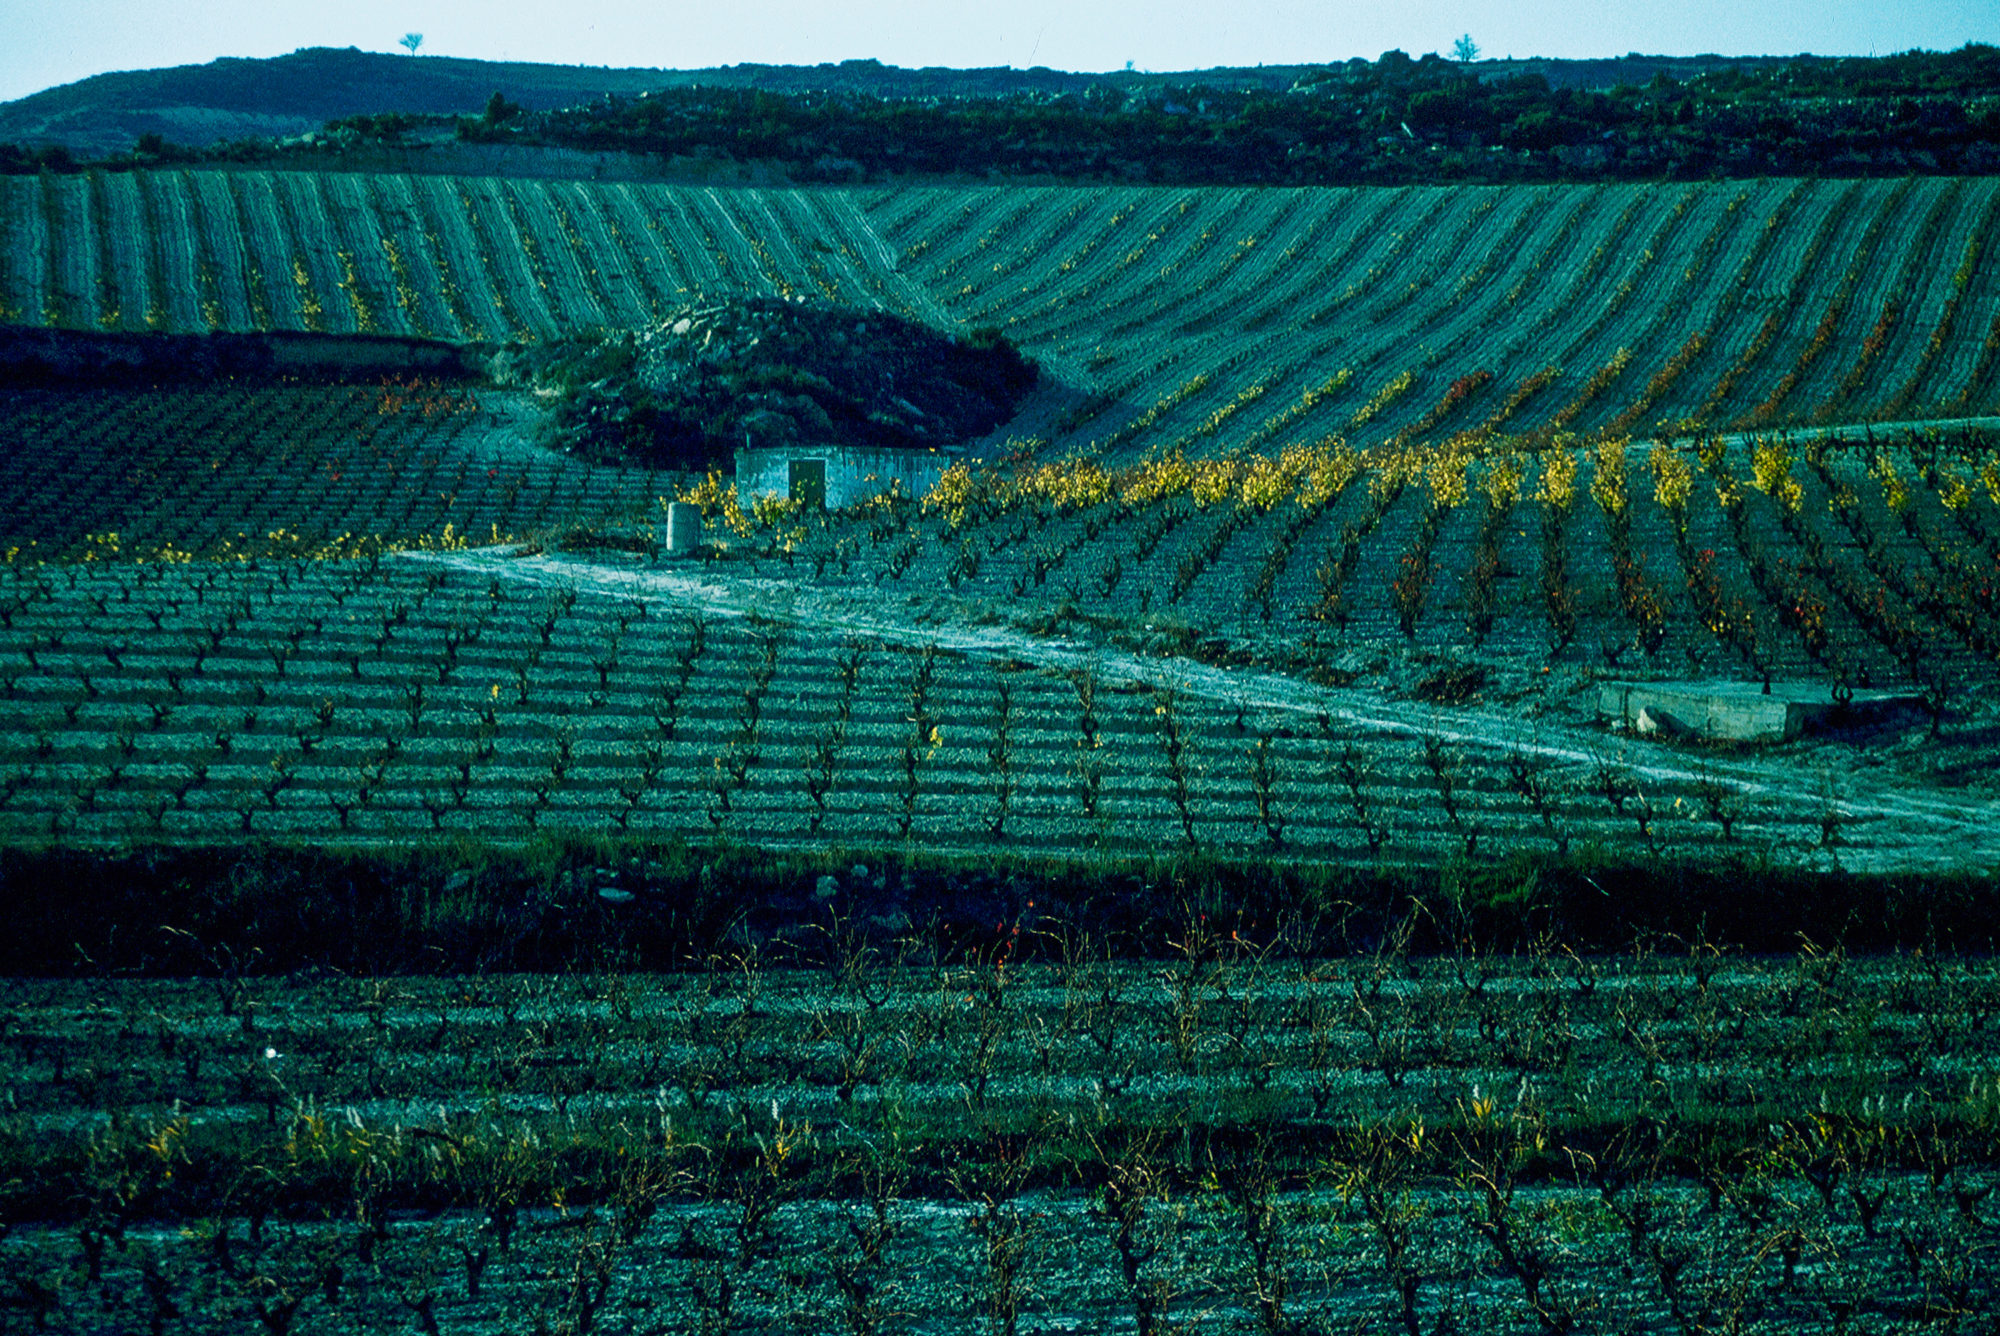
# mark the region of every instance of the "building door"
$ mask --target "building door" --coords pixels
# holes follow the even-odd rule
[[[826,497],[826,462],[822,459],[789,460],[789,499],[810,509],[824,509]]]

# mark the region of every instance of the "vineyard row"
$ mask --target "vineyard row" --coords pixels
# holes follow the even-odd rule
[[[2000,188],[1975,180],[1373,190],[950,189],[773,191],[339,174],[184,171],[10,178],[0,184],[0,319],[84,329],[371,331],[473,340],[528,339],[648,323],[697,296],[781,294],[878,307],[947,327],[1000,325],[1084,399],[1027,427],[1068,447],[1211,452],[1353,434],[1367,441],[1471,429],[1652,431],[1657,423],[1757,426],[1980,416],[2000,402],[2000,272],[1987,245]]]

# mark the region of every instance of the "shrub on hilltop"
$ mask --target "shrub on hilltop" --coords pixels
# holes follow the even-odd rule
[[[998,330],[978,330],[961,339],[881,311],[861,311],[776,297],[690,304],[648,328],[560,341],[522,352],[502,376],[527,382],[553,401],[548,443],[591,460],[681,469],[704,469],[740,445],[783,446],[798,443],[931,448],[977,438],[1008,420],[1037,378],[1037,368]]]

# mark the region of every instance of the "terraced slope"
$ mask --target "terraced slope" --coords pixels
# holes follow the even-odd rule
[[[521,339],[646,321],[695,294],[804,294],[887,309],[941,326],[999,324],[1058,374],[1058,384],[1014,431],[1068,449],[1226,451],[1343,435],[1358,443],[1474,430],[1650,432],[1661,420],[1758,427],[1978,415],[2000,403],[2000,269],[1986,240],[2000,211],[2000,186],[1990,180],[1308,190],[956,188],[791,191],[330,174],[178,171],[0,181],[0,319],[76,328],[382,331],[457,339]]]
[[[673,489],[673,474],[592,466],[529,445],[523,436],[532,415],[513,397],[412,381],[373,388],[188,386],[165,390],[0,391],[0,427],[14,461],[0,493],[0,549],[18,562],[235,560],[247,556],[355,556],[397,546],[494,542],[516,534],[558,532],[574,523],[601,523],[657,511],[658,496]]]
[[[550,825],[745,840],[1115,849],[1181,846],[1404,862],[1592,840],[1645,853],[1738,840],[1792,863],[1944,867],[1983,853],[1985,743],[2000,647],[2000,466],[1978,434],[1885,435],[1880,443],[1692,435],[1649,449],[1622,440],[1662,415],[1769,424],[1989,408],[2000,354],[1999,278],[1983,239],[2000,201],[1992,182],[1810,183],[1444,191],[947,190],[772,192],[299,174],[167,173],[0,181],[0,291],[13,314],[78,327],[375,329],[462,338],[527,337],[646,318],[696,290],[818,294],[945,324],[1002,324],[1056,373],[1011,430],[1039,435],[1048,466],[955,480],[936,497],[818,521],[716,514],[716,595],[622,569],[453,556],[473,544],[642,528],[685,479],[563,461],[524,443],[520,402],[426,386],[9,393],[4,428],[19,460],[0,495],[6,578],[4,825],[20,839],[380,839],[411,828],[519,837]],[[1923,709],[1890,721],[1883,778],[1853,775],[1847,744],[1800,746],[1793,777],[1637,753],[1584,726],[1593,675],[1637,671],[1908,689]],[[1036,633],[998,649],[964,633],[982,618]],[[461,564],[420,571],[381,553],[427,547]],[[1248,686],[1210,676],[1226,662],[1292,675]],[[912,598],[939,629],[914,636],[889,611]],[[1065,656],[1060,634],[1087,636],[1100,658]],[[1091,444],[1123,470],[1061,459]],[[1477,728],[1446,712],[1507,703]]]
[[[646,577],[560,563],[510,571],[486,558],[81,567],[10,574],[0,612],[0,830],[11,840],[114,848],[135,840],[211,844],[249,837],[357,845],[452,831],[509,842],[554,829],[748,843],[1138,852],[1167,848],[1426,864],[1513,847],[1564,853],[1583,842],[1640,856],[1695,857],[1721,842],[1783,865],[1953,869],[1989,857],[1990,805],[1824,772],[1626,748],[1589,731],[1495,714],[1386,705],[1377,697],[1099,652],[1049,658],[1027,637],[966,639],[951,626],[878,634],[831,617],[743,618],[744,608]]]
[[[1860,445],[1764,438],[1491,455],[1328,451],[1184,468],[1055,466],[818,520],[716,514],[709,560],[668,571],[631,556],[517,554],[643,535],[682,478],[584,466],[521,443],[512,398],[419,388],[222,388],[11,393],[4,401],[25,459],[0,490],[0,830],[21,840],[219,842],[247,836],[366,843],[426,830],[516,840],[553,827],[756,843],[1132,851],[1179,847],[1358,862],[1409,862],[1594,844],[1646,857],[1737,849],[1793,865],[1955,869],[1988,860],[1994,795],[1986,781],[2000,625],[1991,589],[2000,467],[1977,437],[1943,436]],[[1915,707],[1758,760],[1632,746],[1591,727],[1594,679],[1637,671],[1903,689]]]
[[[1182,467],[1160,462],[1109,473],[1084,463],[962,479],[965,488],[933,495],[897,543],[863,546],[868,521],[846,520],[858,570],[885,593],[951,590],[960,598],[1078,623],[1159,624],[1285,660],[1306,641],[1448,649],[1524,664],[1576,661],[1687,669],[1750,680],[1811,678],[1855,687],[1905,685],[1940,697],[1990,683],[2000,640],[1992,572],[2000,528],[2000,466],[1985,436],[1966,431],[1864,439],[1767,435],[1530,451],[1297,452]]]

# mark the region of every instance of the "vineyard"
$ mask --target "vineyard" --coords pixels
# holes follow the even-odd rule
[[[832,639],[804,628],[667,608],[655,588],[618,589],[543,563],[529,582],[447,564],[281,561],[227,579],[168,565],[8,581],[6,768],[0,817],[13,838],[116,847],[128,841],[381,840],[424,830],[519,838],[551,828],[753,842],[1136,851],[1169,846],[1333,859],[1425,861],[1529,846],[1564,854],[1576,843],[1686,856],[1721,839],[1767,859],[1864,868],[1955,867],[1989,847],[1977,807],[1923,809],[1861,779],[1809,771],[1786,782],[1722,759],[1645,757],[1584,730],[1427,710],[1420,724],[1346,694],[1158,667],[1117,654],[1041,672],[992,651],[965,653],[861,634]]]
[[[1407,928],[1331,962],[1187,922],[1167,957],[1144,969],[1106,956],[1102,939],[1073,938],[1040,962],[999,948],[950,965],[871,944],[838,915],[800,947],[724,943],[683,973],[286,981],[223,972],[209,979],[17,985],[5,1033],[12,1212],[60,1208],[72,1223],[13,1228],[0,1245],[18,1320],[64,1330],[510,1331],[537,1317],[558,1331],[1138,1329],[1291,1330],[1672,1331],[1726,1317],[1741,1332],[1974,1330],[1993,1302],[1996,979],[1989,964],[1914,956],[1876,963],[1809,946],[1791,958],[1741,958],[1699,938],[1612,958],[1561,953],[1409,955]]]
[[[204,170],[0,177],[0,320],[71,331],[374,333],[498,345],[649,325],[702,299],[803,296],[957,332],[1000,329],[1043,368],[1038,388],[933,490],[824,513],[736,497],[726,478],[592,462],[536,442],[549,407],[532,389],[404,375],[356,384],[201,379],[0,386],[0,867],[16,916],[0,1010],[0,1331],[903,1331],[1963,1331],[1992,1311],[1997,1062],[1990,881],[2000,861],[2000,280],[1990,246],[2000,186],[1948,179],[1369,190],[942,188],[788,190]],[[1770,746],[1725,744],[1600,718],[1607,685],[1692,680],[1825,698],[1817,727]],[[662,553],[671,501],[703,510],[701,554]]]
[[[890,311],[943,328],[997,325],[1056,373],[1042,406],[1013,429],[1062,453],[1093,446],[1118,459],[1145,452],[1263,450],[1340,434],[1358,444],[1460,433],[1651,432],[1690,419],[1715,429],[1975,417],[2000,404],[2000,273],[1989,247],[2000,191],[1988,180],[1366,189],[1061,189],[743,190],[348,174],[162,171],[0,181],[0,319],[107,331],[316,330],[500,341],[647,324],[695,297],[798,295]]]
[[[1853,871],[1973,868],[1992,855],[1991,797],[1982,784],[2000,623],[1992,573],[2000,539],[2000,476],[1981,436],[1935,432],[1862,443],[1770,436],[1532,451],[1298,449],[1273,459],[953,471],[935,493],[821,517],[738,510],[729,495],[673,475],[586,465],[522,444],[505,396],[427,387],[223,388],[13,393],[7,406],[25,450],[0,534],[10,558],[0,582],[0,827],[28,842],[380,841],[412,830],[512,840],[559,828],[659,839],[1132,853],[1163,848],[1369,865],[1589,847],[1641,858],[1721,855]],[[1896,693],[1901,705],[1789,745],[1783,760],[1638,742],[1596,724],[1597,681],[1672,674]],[[706,497],[718,551],[696,568],[651,566],[665,496]]]

